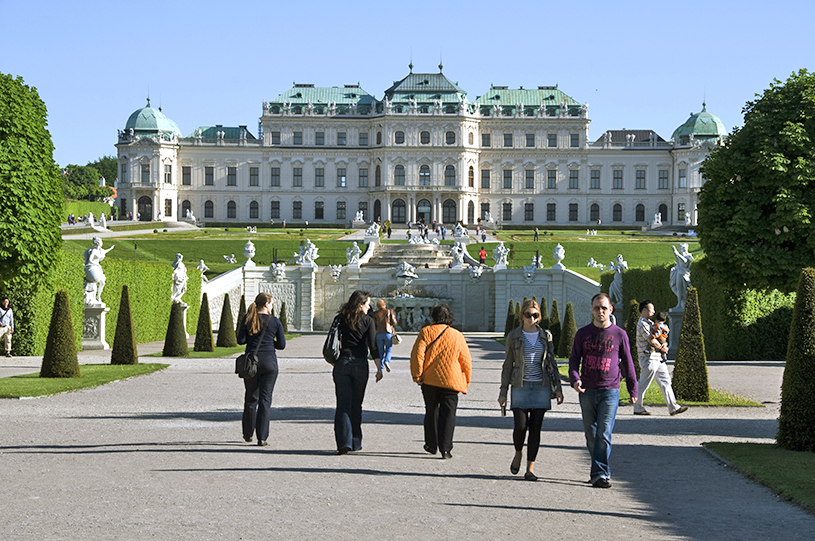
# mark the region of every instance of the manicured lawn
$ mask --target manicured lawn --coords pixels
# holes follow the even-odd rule
[[[800,505],[811,512],[815,512],[815,453],[790,451],[773,444],[708,442],[702,444],[708,449],[716,453],[733,464],[740,473],[768,487],[781,497]]]
[[[35,373],[4,378],[0,378],[0,398],[14,398],[43,396],[96,387],[115,381],[159,371],[169,366],[168,364],[156,364],[121,365],[95,364],[80,365],[81,378],[39,378],[39,372]]]

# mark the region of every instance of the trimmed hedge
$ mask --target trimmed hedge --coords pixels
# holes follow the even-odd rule
[[[115,212],[108,203],[100,202],[93,202],[85,200],[72,201],[70,200],[65,202],[64,212],[64,216],[61,217],[63,223],[67,222],[67,217],[73,213],[76,219],[90,212],[94,213],[94,218],[98,220],[100,213],[104,213],[108,221],[110,221],[111,212]]]
[[[549,311],[546,297],[542,297],[541,301],[539,304],[541,311],[541,315],[540,326],[544,329],[549,329]]]
[[[505,337],[513,330],[514,318],[514,300],[510,299],[507,311],[506,320],[505,318],[504,337]]]
[[[111,364],[118,365],[131,365],[138,364],[138,356],[128,290],[128,286],[124,285],[122,289],[115,334],[111,354]]]
[[[184,309],[181,303],[173,302],[171,308],[162,355],[166,357],[188,357],[188,352],[187,341],[183,324],[183,315]]]
[[[557,299],[553,299],[552,308],[550,315],[549,324],[548,328],[552,335],[553,343],[556,347],[559,343],[561,334],[561,325],[557,301]]]
[[[40,374],[41,378],[77,378],[81,377],[77,354],[74,331],[72,321],[69,297],[66,291],[62,290],[56,293],[49,328]]]
[[[234,347],[238,345],[235,330],[235,326],[232,318],[231,305],[228,292],[224,297],[222,310],[219,322],[218,333],[216,345],[219,347]]]
[[[287,307],[284,301],[281,306],[281,311],[280,320],[285,334],[289,334],[288,326],[288,322]]]
[[[245,296],[243,293],[240,298],[238,316],[236,322],[235,331],[236,335],[239,333],[240,327],[246,315],[246,307]]]
[[[214,351],[212,328],[207,293],[203,293],[194,343],[194,351]]]
[[[572,348],[577,329],[574,316],[573,305],[571,302],[567,302],[562,330],[557,348],[557,356],[563,358],[570,358]]]
[[[633,359],[637,378],[639,381],[640,373],[640,365],[638,361],[639,354],[638,354],[636,342],[636,327],[640,317],[639,304],[636,299],[630,299],[628,313],[625,323],[625,329],[629,340],[629,344]]]

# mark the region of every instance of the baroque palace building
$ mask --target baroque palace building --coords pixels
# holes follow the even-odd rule
[[[185,138],[176,124],[148,103],[130,116],[116,143],[120,170],[118,188],[120,210],[142,220],[178,220],[190,212],[203,223],[257,224],[274,222],[347,225],[360,210],[367,221],[379,218],[398,224],[417,221],[472,224],[489,216],[503,226],[535,227],[612,225],[647,226],[659,213],[664,225],[693,225],[699,189],[704,182],[699,170],[703,158],[727,133],[721,121],[703,108],[675,130],[669,142],[650,130],[609,130],[593,142],[590,138],[588,108],[554,86],[512,89],[496,85],[473,101],[442,73],[413,73],[412,63],[409,74],[386,90],[380,101],[355,84],[329,88],[299,83],[262,107],[257,138],[246,126],[200,126]]]

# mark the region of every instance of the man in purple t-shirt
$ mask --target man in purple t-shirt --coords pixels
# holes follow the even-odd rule
[[[626,332],[611,322],[610,318],[613,308],[609,296],[601,292],[592,298],[592,323],[577,331],[569,362],[569,374],[571,385],[579,394],[582,416],[587,447],[591,456],[591,484],[598,489],[611,487],[609,460],[611,449],[611,438],[619,401],[619,390],[621,378],[624,372],[628,391],[634,403],[637,396],[637,380]]]

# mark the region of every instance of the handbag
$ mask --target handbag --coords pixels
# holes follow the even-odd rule
[[[390,325],[393,331],[392,336],[392,344],[397,345],[401,343],[402,343],[402,338],[398,333],[392,323]],[[389,316],[389,317],[393,319],[393,323],[396,323],[395,318],[392,311],[390,311]]]
[[[258,369],[258,361],[257,354],[268,324],[265,324],[253,352],[245,352],[236,358],[236,365],[235,372],[241,379],[250,379],[256,376]]]
[[[340,315],[338,314],[334,319],[332,323],[322,349],[324,359],[332,366],[339,360],[341,348],[341,334],[339,329]]]

